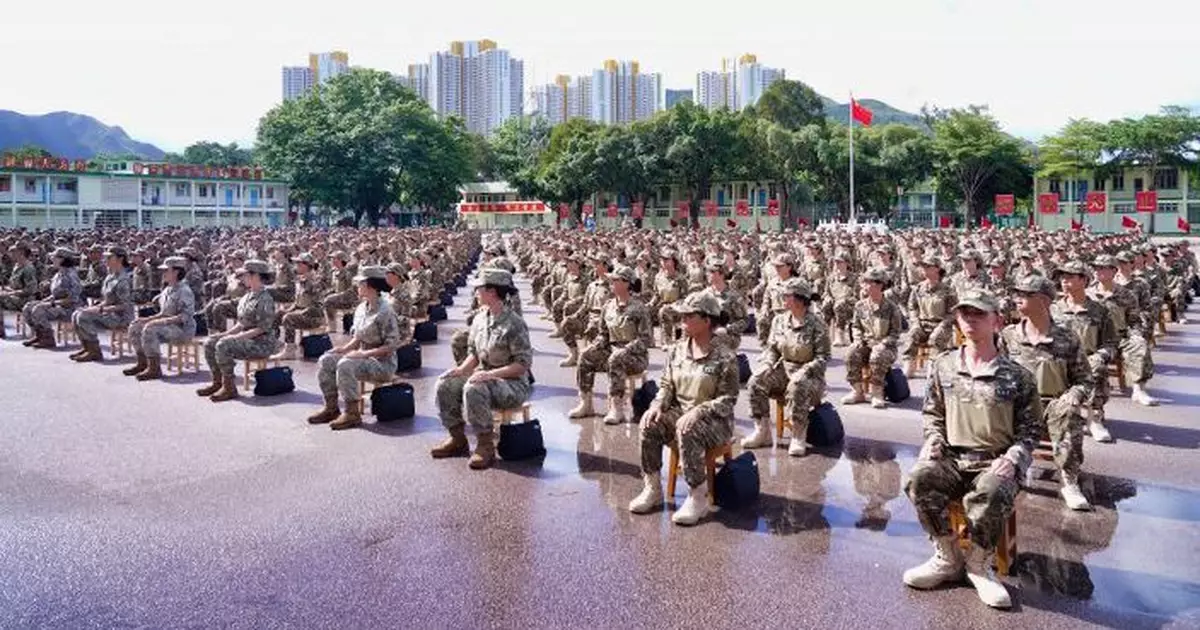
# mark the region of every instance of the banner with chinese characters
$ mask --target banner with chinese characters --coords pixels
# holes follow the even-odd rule
[[[1157,191],[1140,191],[1135,194],[1136,211],[1151,213],[1157,211]]]
[[[1058,193],[1043,193],[1038,195],[1038,209],[1041,214],[1058,214],[1059,198]]]
[[[644,203],[639,201],[632,204],[631,212],[634,219],[642,219],[644,215]]]
[[[768,216],[779,216],[779,199],[769,199],[768,202]]]
[[[704,204],[705,213],[707,217],[716,217],[718,214],[718,206],[716,202],[712,200],[706,200]]]
[[[745,217],[750,216],[750,210],[749,201],[744,199],[739,199],[736,203],[736,212],[738,216]]]
[[[1015,195],[1011,194],[997,194],[995,197],[995,214],[998,216],[1011,216],[1015,211]]]
[[[1090,214],[1100,214],[1105,212],[1107,205],[1107,200],[1105,192],[1092,191],[1087,193],[1085,205],[1086,212]]]
[[[546,211],[546,205],[542,202],[495,202],[491,203],[459,203],[459,211],[465,213],[479,212],[498,213],[540,213]],[[569,215],[569,205],[561,204],[559,209],[560,215],[564,218]]]

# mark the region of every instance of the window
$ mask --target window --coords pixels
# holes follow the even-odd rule
[[[1157,212],[1162,213],[1177,214],[1179,210],[1179,204],[1176,202],[1159,202],[1157,206]]]
[[[1135,206],[1131,203],[1115,203],[1110,205],[1114,214],[1130,214],[1135,212]]]
[[[37,183],[36,179],[32,178],[25,178],[24,185],[24,189],[26,193],[35,193],[37,190]]]
[[[268,199],[274,199],[274,191],[273,187],[266,187],[265,192],[265,198]]]
[[[1122,172],[1122,174],[1117,174],[1112,177],[1112,191],[1123,191],[1125,188],[1124,176]]]
[[[77,190],[77,186],[76,182],[72,181],[61,181],[56,183],[56,190],[59,191],[70,192],[74,192]]]
[[[1144,187],[1144,183],[1142,178],[1134,178],[1134,188],[1135,192],[1139,192],[1143,191]]]
[[[1178,189],[1178,170],[1174,168],[1165,168],[1156,170],[1155,177],[1155,189],[1171,190]]]
[[[198,197],[204,198],[208,197],[208,185],[204,184],[197,185],[197,193]]]
[[[1106,181],[1104,178],[1096,177],[1093,181],[1093,189],[1096,191],[1105,191],[1106,187]]]
[[[179,197],[190,196],[189,183],[176,183],[175,188],[175,195]]]
[[[0,192],[11,192],[11,180],[6,176],[0,179]]]
[[[1061,194],[1061,181],[1056,178],[1051,178],[1049,182],[1048,192]]]

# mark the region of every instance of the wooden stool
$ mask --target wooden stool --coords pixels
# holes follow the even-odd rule
[[[733,441],[723,445],[706,450],[705,459],[706,474],[710,497],[710,503],[715,503],[715,494],[714,483],[717,459],[723,457],[727,464],[732,458]],[[677,477],[679,475],[680,457],[677,444],[673,442],[669,445],[670,453],[667,483],[667,497],[673,497],[675,493]]]
[[[367,395],[377,387],[389,385],[400,382],[400,376],[393,376],[392,378],[384,381],[358,380],[358,391],[359,395],[358,406],[359,415],[366,415],[366,405]]]
[[[243,387],[246,391],[252,389],[251,381],[254,371],[267,369],[270,360],[266,358],[243,359],[244,372]],[[271,361],[275,367],[280,365],[280,361]]]
[[[644,384],[645,380],[645,372],[641,372],[626,376],[626,391],[628,396],[630,396]]]
[[[69,321],[59,320],[55,326],[59,344],[65,345],[69,343],[74,343],[78,342],[78,337],[73,323]]]
[[[1015,506],[1006,521],[996,551],[996,571],[1002,575],[1009,575],[1017,556],[1017,531]],[[961,548],[966,552],[971,546],[964,506],[961,500],[950,501],[949,511],[951,530],[956,537]]]
[[[914,360],[914,372],[919,372],[924,368],[930,357],[930,346],[923,344],[918,348],[916,356]]]
[[[784,435],[785,427],[784,402],[784,398],[773,398],[775,412],[776,438],[777,442],[782,441]]]
[[[182,373],[188,366],[189,360],[195,371],[199,372],[199,357],[203,341],[193,339],[178,343],[168,342],[167,347],[166,370],[170,371],[174,365],[177,375]]]
[[[1160,310],[1158,321],[1158,330],[1160,335],[1166,335],[1167,331],[1166,325],[1169,321],[1170,315],[1170,308],[1165,302]]]
[[[493,410],[493,423],[506,424],[511,423],[516,414],[520,413],[524,422],[529,422],[531,419],[531,402],[525,402],[520,407],[508,409],[497,409]]]
[[[1128,388],[1125,370],[1125,365],[1122,357],[1118,356],[1113,363],[1108,365],[1108,378],[1117,378],[1117,385],[1122,392]]]
[[[109,348],[110,354],[115,355],[118,359],[123,358],[126,346],[129,346],[131,355],[133,354],[131,342],[128,337],[128,328],[117,328],[110,331],[110,341]]]

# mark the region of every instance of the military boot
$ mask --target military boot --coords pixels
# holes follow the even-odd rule
[[[906,585],[919,589],[930,589],[935,588],[947,582],[960,580],[963,574],[964,560],[955,535],[948,535],[933,539],[935,554],[923,564],[905,571],[903,575],[903,580]]]
[[[773,441],[771,433],[771,423],[769,419],[765,418],[754,418],[755,428],[754,432],[741,441],[742,448],[747,449],[753,449],[772,445]]]
[[[971,549],[967,552],[965,562],[967,579],[975,589],[979,598],[987,605],[994,608],[1011,608],[1011,597],[1004,585],[995,575],[992,568],[992,563],[994,556],[994,551],[985,549],[972,542]]]
[[[612,425],[618,425],[629,421],[626,411],[626,397],[623,395],[618,397],[610,394],[608,401],[608,409],[604,419],[605,424]]]
[[[589,417],[595,415],[593,404],[593,396],[592,392],[586,392],[580,391],[578,396],[579,404],[568,412],[568,418],[573,419],[577,419]]]
[[[324,396],[324,406],[322,410],[308,417],[307,422],[311,424],[322,424],[331,422],[340,417],[339,401],[338,396]]]
[[[707,492],[707,482],[690,489],[689,493],[683,504],[672,516],[672,522],[678,525],[686,526],[695,525],[708,513],[709,503]]]
[[[98,340],[93,341],[82,341],[84,348],[83,352],[73,356],[73,360],[80,363],[93,362],[98,362],[103,360],[103,354]]]
[[[88,354],[88,342],[84,341],[81,341],[81,346],[82,346],[80,350],[70,354],[68,358],[73,361],[78,361],[79,358],[84,356]]]
[[[197,390],[196,395],[203,397],[208,397],[216,393],[221,387],[221,377],[219,372],[212,372],[212,382],[207,386]]]
[[[1103,443],[1111,443],[1113,439],[1110,432],[1104,424],[1105,416],[1104,410],[1101,408],[1093,411],[1089,426],[1092,437],[1098,442]]]
[[[222,402],[238,398],[239,394],[233,374],[221,374],[221,387],[217,392],[210,396],[210,400],[214,402]]]
[[[138,352],[136,356],[136,364],[123,370],[122,373],[127,376],[135,376],[143,371],[148,367],[148,363],[146,355],[144,353]]]
[[[362,416],[358,406],[350,405],[329,425],[332,430],[343,430],[353,428],[362,424]]]
[[[564,360],[559,363],[559,367],[567,368],[576,367],[578,364],[579,352],[577,346],[568,347],[568,355]]]
[[[870,403],[872,408],[879,409],[884,409],[888,406],[885,397],[884,388],[881,386],[872,385],[870,389]]]
[[[135,378],[139,381],[145,381],[161,379],[163,375],[161,371],[161,357],[157,356],[147,357],[147,368],[142,372],[137,374]]]
[[[477,439],[477,446],[469,461],[469,467],[473,470],[484,470],[492,467],[495,461],[495,446],[494,433],[489,431],[478,434]]]
[[[449,429],[449,438],[431,450],[431,455],[434,459],[438,459],[456,457],[464,457],[470,454],[469,444],[465,432],[465,425],[460,425]]]
[[[864,383],[856,383],[852,385],[853,391],[842,398],[841,403],[845,405],[850,405],[862,403],[867,401],[864,391],[865,387]]]
[[[57,347],[55,336],[53,329],[49,327],[44,327],[37,330],[36,337],[31,347],[38,349],[53,349]]]
[[[664,500],[661,473],[643,473],[644,485],[643,491],[631,501],[628,508],[631,513],[644,514],[657,510],[662,506]]]

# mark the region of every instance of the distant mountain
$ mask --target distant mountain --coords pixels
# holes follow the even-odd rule
[[[897,109],[881,101],[870,99],[861,99],[857,101],[873,112],[872,125],[894,123],[912,126],[925,130],[929,129],[919,114],[914,114]],[[849,103],[838,103],[822,95],[826,117],[844,124],[849,122]]]
[[[164,151],[153,145],[132,140],[120,126],[110,127],[89,116],[68,112],[55,112],[39,116],[30,116],[7,110],[0,110],[0,152],[15,149],[25,145],[35,145],[47,151],[53,156],[71,159],[90,159],[99,154],[133,154],[145,160],[161,160],[165,155]]]

